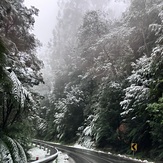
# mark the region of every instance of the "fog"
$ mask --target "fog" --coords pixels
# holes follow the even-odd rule
[[[34,33],[39,40],[40,40],[44,47],[45,46],[46,46],[50,39],[52,39],[52,32],[57,22],[56,18],[58,11],[57,0],[25,0],[25,2],[24,2],[27,7],[34,6],[39,9],[39,16],[36,16],[35,19]],[[113,13],[114,13],[115,18],[119,17],[123,11],[125,11],[127,4],[122,1],[118,2],[114,0],[111,0],[109,4],[109,8],[111,8]],[[99,9],[98,6],[97,8]]]
[[[72,63],[70,58],[75,56],[72,54],[68,54],[71,57],[67,59],[67,51],[71,51],[71,48],[75,48],[76,44],[75,40],[76,40],[75,36],[78,32],[78,27],[82,24],[83,18],[86,12],[93,10],[99,11],[100,10],[105,12],[109,15],[108,19],[119,19],[124,11],[125,11],[128,5],[122,1],[108,0],[103,0],[99,2],[98,0],[91,0],[87,1],[83,0],[71,1],[65,0],[61,1],[57,0],[25,0],[25,5],[29,7],[34,6],[39,9],[39,15],[35,17],[35,24],[33,32],[43,45],[43,46],[38,48],[37,53],[38,57],[44,62],[44,68],[42,71],[44,79],[46,84],[44,86],[40,86],[39,91],[44,92],[51,90],[54,84],[56,76],[54,71],[64,71],[68,68],[64,67],[69,65],[66,64],[70,64],[72,65],[77,63]],[[50,42],[51,46],[49,48],[48,45]],[[59,57],[61,59],[55,59]],[[43,89],[41,88],[46,87]]]
[[[27,7],[34,6],[39,9],[39,16],[36,16],[35,19],[34,33],[36,36],[41,42],[44,46],[46,45],[50,38],[52,38],[52,32],[56,23],[56,17],[58,10],[57,1],[55,0],[25,0],[25,4]]]

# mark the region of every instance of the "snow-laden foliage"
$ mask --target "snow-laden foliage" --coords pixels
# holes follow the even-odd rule
[[[111,81],[102,86],[100,89],[102,89],[99,100],[99,104],[97,107],[95,111],[95,115],[92,122],[93,123],[92,126],[93,133],[95,140],[96,145],[100,147],[104,147],[106,143],[111,145],[113,143],[115,146],[116,147],[118,143],[117,140],[116,135],[116,131],[118,126],[120,122],[120,117],[119,113],[120,111],[120,107],[119,103],[121,99],[122,93],[122,85],[119,83],[112,81]],[[103,124],[107,124],[108,125],[103,125]],[[110,134],[110,138],[109,136]]]
[[[22,162],[26,163],[27,161],[27,160],[24,150],[20,144],[16,141],[8,137],[7,136],[5,142],[11,154],[12,160],[17,163],[21,163]]]
[[[95,41],[93,43],[89,43],[89,48],[87,48],[83,43],[83,52],[81,56],[82,69],[88,71],[87,73],[86,71],[83,77],[85,79],[86,75],[94,78],[94,80],[101,80],[101,78],[104,80],[110,78],[115,78],[119,76],[122,76],[126,74],[130,71],[130,65],[127,64],[132,60],[133,56],[133,52],[129,44],[128,45],[129,41],[127,37],[131,34],[134,29],[135,28],[126,29],[128,28],[121,26],[123,27],[115,28],[111,29],[107,34],[103,34],[100,38],[96,39],[91,39],[91,41]],[[124,50],[119,50],[122,49]]]
[[[152,130],[151,131],[151,136],[152,134],[154,144],[152,145],[159,147],[159,157],[162,158],[162,146],[163,138],[162,140],[163,134],[161,131],[160,133],[160,128],[162,128],[163,126],[163,117],[162,119],[163,113],[162,109],[163,107],[163,97],[162,97],[160,98],[159,98],[158,102],[153,103],[148,105],[147,110],[152,118],[148,121],[149,124]]]
[[[64,102],[68,105],[69,104],[77,103],[76,104],[80,103],[83,99],[83,92],[84,91],[80,90],[79,86],[75,86],[75,85],[70,87],[69,89],[68,87],[69,83],[65,88],[64,94],[65,92],[66,96],[66,101]]]
[[[143,104],[145,100],[146,101],[149,97],[149,88],[145,88],[144,86],[139,86],[131,85],[131,86],[125,89],[125,97],[124,101],[123,101],[120,103],[123,108],[124,112],[120,113],[122,114],[120,115],[129,114],[129,112],[131,112],[135,109],[137,109],[134,107],[138,107]]]
[[[39,72],[42,62],[37,58],[35,54],[36,52],[36,48],[39,44],[38,40],[36,40],[34,35],[31,33],[31,29],[32,29],[35,21],[34,19],[34,15],[38,15],[38,11],[39,10],[34,7],[28,8],[24,6],[23,1],[18,1],[14,0],[10,1],[6,0],[2,0],[0,3],[0,7],[2,8],[0,18],[0,32],[1,36],[0,38],[8,51],[6,54],[7,54],[7,66],[10,66],[17,75],[19,75],[19,80],[24,83],[28,83],[29,86],[37,85],[41,82],[43,82],[42,76]],[[26,72],[29,67],[31,70],[30,75]]]
[[[146,139],[146,141],[150,141],[149,138],[149,124],[148,126],[149,115],[147,111],[146,110],[147,106],[150,101],[150,92],[151,92],[150,88],[152,80],[151,77],[151,67],[152,57],[142,56],[141,58],[136,61],[136,63],[132,63],[133,70],[131,75],[127,78],[128,84],[128,85],[124,90],[125,95],[123,99],[124,100],[120,102],[122,109],[121,115],[122,119],[122,123],[123,125],[124,123],[127,128],[127,130],[121,132],[120,136],[125,142],[132,141],[130,142],[135,141],[139,143],[140,143],[142,139]],[[146,147],[144,147],[145,141],[141,143],[142,147],[142,149]]]
[[[31,93],[30,88],[31,87],[38,84],[43,81],[42,77],[39,71],[41,69],[42,63],[36,56],[36,47],[40,44],[31,31],[35,22],[34,15],[38,15],[38,10],[34,7],[28,8],[23,4],[23,0],[19,1],[15,0],[1,0],[0,3],[0,73],[0,125],[1,137],[11,136],[11,139],[7,138],[5,142],[7,147],[10,151],[11,156],[14,161],[12,162],[27,162],[25,154],[21,146],[17,142],[19,141],[23,146],[25,150],[28,145],[30,134],[31,127],[28,126],[31,125],[31,121],[28,119],[29,115],[34,113],[33,111],[37,104],[37,100],[34,101],[31,97],[35,95],[35,99],[37,94]],[[9,143],[11,145],[9,149],[8,147]]]
[[[24,107],[25,103],[25,102],[27,99],[31,101],[32,103],[33,101],[31,94],[22,86],[22,84],[18,79],[15,73],[13,71],[10,73],[10,77],[13,83],[12,92],[16,100],[21,103],[21,107]]]
[[[20,158],[21,158],[20,162],[22,162],[26,163],[27,162],[27,158],[24,150],[22,146],[17,142],[16,142],[18,149]]]
[[[143,56],[143,57],[136,61],[136,63],[132,63],[133,71],[132,70],[132,75],[128,77],[128,81],[130,84],[130,86],[126,88],[125,89],[125,96],[124,101],[123,101],[120,103],[124,112],[121,113],[121,115],[127,114],[131,111],[132,113],[134,109],[136,109],[148,100],[150,91],[149,87],[151,79],[149,78],[150,74],[150,68],[151,58],[147,58],[147,56]]]
[[[55,71],[51,73],[54,78],[53,84],[53,89],[50,93],[49,97],[43,103],[43,107],[48,109],[44,109],[39,113],[46,121],[48,134],[47,139],[71,143],[77,141],[81,144],[88,147],[93,146],[115,150],[130,154],[129,148],[131,143],[133,142],[138,144],[138,154],[150,157],[155,156],[162,161],[162,132],[158,132],[162,126],[162,113],[161,109],[162,105],[163,76],[162,37],[162,24],[163,20],[162,7],[163,5],[161,0],[148,0],[144,1],[132,0],[129,7],[123,15],[122,19],[113,21],[104,11],[91,10],[83,14],[84,9],[81,8],[81,0],[75,3],[71,0],[69,1],[63,1],[59,3],[61,11],[58,16],[58,21],[54,35],[54,41],[51,45],[53,51],[51,54],[52,61],[51,65]],[[91,1],[84,1],[83,6],[89,2]],[[77,14],[80,19],[76,19]],[[43,139],[46,135],[42,134]]]
[[[13,160],[9,151],[9,150],[2,140],[0,140],[0,154],[1,152],[0,157],[0,162],[4,163],[3,162],[13,163]]]
[[[18,142],[14,140],[9,137],[6,137],[6,136],[0,140],[0,147],[1,153],[0,157],[1,155],[0,159],[2,162],[17,163],[27,163],[27,159],[23,148],[22,147]]]

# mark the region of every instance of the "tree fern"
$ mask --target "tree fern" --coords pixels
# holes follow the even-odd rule
[[[25,163],[27,162],[27,158],[24,150],[22,146],[17,142],[16,141],[19,152],[19,155],[21,159],[21,162],[20,163],[22,162]]]
[[[21,82],[19,80],[14,72],[13,71],[10,73],[10,77],[13,83],[12,91],[12,95],[13,94],[15,99],[19,102],[21,103],[21,107],[24,107],[25,100],[28,99],[32,101],[33,101],[33,100],[30,93],[23,87]]]
[[[0,139],[0,162],[3,163],[4,162],[13,163],[12,157],[11,156],[11,152],[10,154],[9,150],[3,141]]]
[[[29,103],[30,100],[33,101],[31,96],[29,92],[24,88],[14,72],[13,71],[12,72],[10,67],[6,67],[7,63],[7,58],[5,54],[6,52],[5,48],[1,40],[0,41],[0,92],[1,96],[0,97],[0,163],[6,162],[11,163],[26,163],[27,159],[24,151],[23,148],[16,140],[22,141],[21,135],[20,132],[21,131],[17,131],[15,138],[17,139],[15,140],[13,139],[14,136],[13,131],[14,124],[19,126],[24,121],[22,117],[26,114],[23,112],[25,108],[28,109],[26,105],[27,101]],[[11,135],[13,137],[8,137],[7,135]],[[20,122],[18,123],[15,122]]]
[[[21,145],[15,140],[9,137],[5,136],[3,139],[3,141],[6,147],[6,150],[9,151],[7,152],[11,154],[11,160],[15,163],[26,163],[27,161],[27,159],[24,151]]]
[[[29,139],[29,131],[26,127],[27,127],[26,120],[29,124],[29,112],[31,108],[31,104],[33,101],[32,97],[25,87],[23,87],[23,84],[27,84],[29,86],[38,85],[42,81],[43,81],[42,77],[39,73],[41,66],[41,62],[36,56],[34,52],[38,43],[34,36],[30,31],[34,23],[34,15],[37,15],[38,11],[35,7],[27,8],[23,3],[23,1],[19,1],[15,0],[11,1],[7,0],[0,0],[0,163],[26,163],[27,161],[23,147],[26,146]],[[10,161],[5,160],[6,153],[10,153]],[[30,68],[30,72],[26,71]],[[28,135],[25,130],[28,130]],[[23,126],[23,129],[20,128]]]

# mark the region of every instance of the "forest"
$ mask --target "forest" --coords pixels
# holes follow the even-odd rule
[[[0,0],[0,7],[0,107],[0,154],[0,162],[6,160],[10,160],[15,163],[27,162],[26,153],[29,147],[28,144],[34,137],[40,139],[57,142],[65,144],[72,144],[77,143],[85,147],[98,149],[128,155],[133,155],[130,147],[131,143],[138,143],[137,157],[151,159],[154,161],[163,161],[163,132],[161,127],[163,127],[163,4],[162,0],[93,0],[58,0],[58,5],[59,9],[57,17],[57,23],[53,31],[53,39],[49,41],[45,57],[50,67],[49,74],[43,66],[43,63],[36,54],[36,48],[42,45],[36,38],[32,32],[35,21],[33,16],[37,16],[39,11],[34,7],[28,8],[23,4],[23,0],[19,1],[15,0]],[[110,6],[113,1],[117,4],[123,4],[126,10],[119,12],[117,5],[113,10]],[[45,93],[42,96],[40,89]],[[44,73],[40,73],[42,68]],[[44,86],[39,86],[42,82]]]

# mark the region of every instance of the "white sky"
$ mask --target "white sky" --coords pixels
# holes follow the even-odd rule
[[[35,21],[34,33],[39,40],[45,45],[46,45],[48,41],[52,38],[52,32],[55,26],[56,22],[56,16],[58,12],[58,8],[57,3],[58,0],[25,0],[25,2],[24,2],[27,7],[34,6],[40,10],[39,12],[39,16],[35,18],[36,22]],[[113,12],[116,11],[116,12],[117,17],[120,13],[118,12],[122,12],[122,7],[125,11],[126,5],[126,4],[122,2],[115,2],[115,0],[111,0],[110,3],[111,8],[112,6]]]
[[[40,10],[39,13],[39,17],[38,15],[35,19],[35,22],[34,33],[39,40],[45,45],[46,45],[48,41],[52,38],[52,32],[54,28],[56,21],[56,16],[58,11],[57,0],[25,0],[24,4],[28,7],[33,6],[34,6]]]
[[[24,3],[27,7],[34,6],[39,9],[39,16],[36,16],[35,19],[35,24],[33,33],[37,36],[35,37],[38,38],[41,42],[43,45],[42,47],[37,50],[37,55],[38,55],[40,59],[44,60],[44,64],[48,58],[47,59],[47,54],[45,56],[45,53],[47,53],[47,44],[50,40],[52,38],[53,38],[52,32],[55,27],[56,22],[56,18],[58,11],[57,0],[24,0]],[[123,2],[121,3],[115,2],[115,0],[111,0],[110,2],[110,6],[112,6],[113,12],[117,12],[117,16],[119,14],[117,11],[121,12],[122,8],[125,8],[125,4]]]

